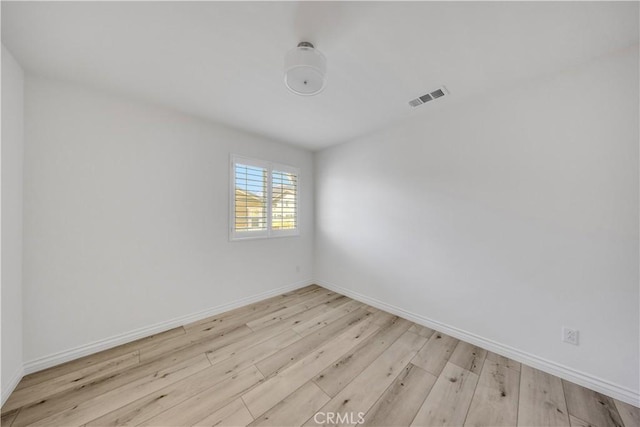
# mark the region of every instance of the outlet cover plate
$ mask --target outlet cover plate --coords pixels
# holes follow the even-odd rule
[[[563,327],[562,332],[562,341],[567,343],[572,344],[577,346],[579,343],[579,331],[576,329],[572,329],[567,327]]]

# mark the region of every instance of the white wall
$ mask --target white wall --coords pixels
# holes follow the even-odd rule
[[[2,215],[1,220],[1,351],[1,399],[3,403],[22,376],[22,344],[23,340],[22,313],[22,245],[23,169],[23,98],[24,76],[23,71],[10,52],[2,45],[2,97],[1,190]]]
[[[285,286],[312,279],[313,197],[312,153],[280,144],[174,112],[103,93],[28,75],[25,88],[25,204],[24,265],[25,333],[24,356],[26,362],[72,348]],[[301,236],[276,239],[229,242],[228,206],[230,152],[291,165],[301,169]]]
[[[426,108],[423,115],[382,132],[320,152],[316,157],[316,277],[320,282],[363,294],[407,311],[515,349],[551,363],[570,367],[569,371],[581,371],[594,381],[612,382],[611,389],[637,396],[639,386],[638,167],[639,142],[638,53],[635,48],[530,84],[520,89],[456,106],[445,113],[431,115]],[[579,347],[560,342],[562,325],[581,330]]]

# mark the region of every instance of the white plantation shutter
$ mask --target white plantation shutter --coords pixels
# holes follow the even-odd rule
[[[297,230],[298,202],[298,176],[297,172],[288,168],[285,172],[284,168],[275,166],[271,174],[271,182],[272,186],[271,193],[271,217],[272,231],[274,235],[288,234],[287,231]]]
[[[236,238],[259,237],[267,236],[268,232],[268,180],[269,170],[266,164],[246,159],[239,159],[232,164],[232,237]]]
[[[298,219],[299,199],[298,170],[289,166],[275,165],[268,162],[232,156],[231,167],[231,201],[230,205],[231,239],[235,240],[251,238],[292,235],[298,235]]]

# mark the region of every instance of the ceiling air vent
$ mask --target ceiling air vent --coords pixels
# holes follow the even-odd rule
[[[444,91],[442,89],[438,89],[430,94],[434,99],[436,99],[445,95]]]
[[[442,87],[429,93],[428,93],[408,102],[411,107],[416,107],[423,104],[449,94],[449,92],[444,85]]]

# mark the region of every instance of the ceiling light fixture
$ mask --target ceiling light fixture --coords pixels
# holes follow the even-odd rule
[[[326,60],[323,54],[314,48],[313,44],[306,42],[300,42],[297,47],[288,52],[285,57],[284,66],[285,71],[284,78],[285,84],[289,90],[298,95],[307,96],[315,95],[321,92],[325,86]]]

